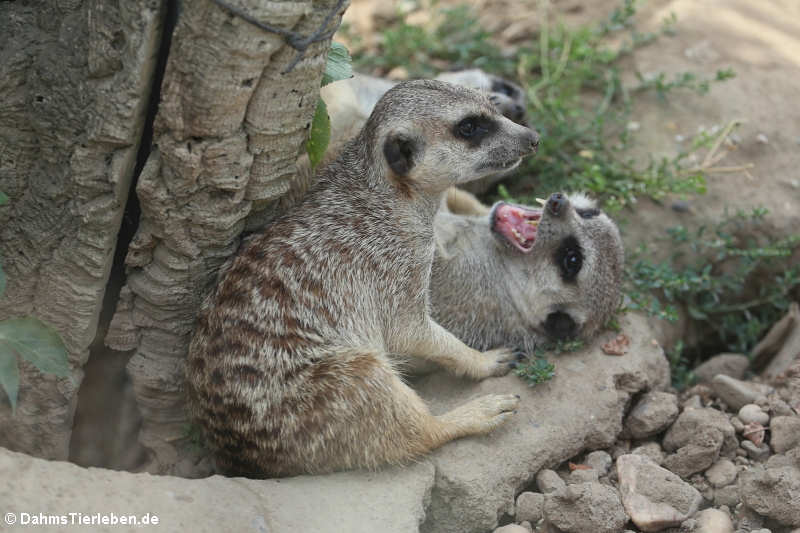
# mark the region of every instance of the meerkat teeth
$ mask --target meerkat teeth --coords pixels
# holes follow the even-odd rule
[[[511,228],[511,232],[520,243],[524,243],[525,240],[519,232],[515,228]]]
[[[526,224],[536,227],[539,225],[539,220],[526,220]]]

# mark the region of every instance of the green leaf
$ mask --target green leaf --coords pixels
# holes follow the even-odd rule
[[[15,410],[17,401],[19,381],[19,374],[17,356],[7,343],[0,341],[0,386],[5,392],[8,398],[12,408],[12,414]]]
[[[327,59],[325,71],[323,75],[321,85],[324,86],[332,82],[353,77],[352,60],[346,47],[340,43],[332,42]]]
[[[9,199],[8,198],[6,194],[1,191],[0,192],[0,206],[7,204]]]
[[[10,349],[22,358],[34,365],[37,369],[44,373],[54,374],[60,377],[66,377],[70,375],[66,349],[58,334],[42,322],[34,317],[28,317],[19,319],[11,319],[0,322],[0,343],[7,345]]]
[[[319,99],[312,122],[310,134],[306,144],[306,148],[312,167],[316,167],[321,161],[324,155],[330,140],[331,131],[330,120],[325,102],[321,99]]]

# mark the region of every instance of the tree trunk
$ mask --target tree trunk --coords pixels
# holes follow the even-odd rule
[[[107,310],[117,307],[105,342],[110,348],[132,352],[128,367],[143,422],[139,441],[150,451],[147,471],[192,473],[176,463],[185,458],[188,428],[183,391],[185,356],[198,307],[214,282],[218,267],[237,249],[242,231],[259,227],[274,214],[277,199],[287,191],[295,173],[295,163],[314,113],[330,39],[311,44],[292,72],[282,74],[297,52],[279,35],[260,29],[208,0],[183,0],[172,38],[154,124],[153,147],[144,163],[149,145],[148,105],[162,38],[168,4],[149,0],[63,0],[24,3],[0,2],[0,189],[10,197],[10,204],[0,208],[0,259],[10,282],[0,305],[0,319],[33,314],[56,328],[68,348],[72,377],[63,380],[42,373],[22,361],[17,415],[0,400],[0,446],[52,459],[67,459],[78,390],[93,339],[104,334],[97,329],[129,189],[134,182],[142,214],[125,259],[127,278],[117,301],[106,302]],[[314,33],[337,0],[272,1],[227,0],[259,21],[305,35]],[[144,136],[147,140],[137,165],[137,149]],[[340,11],[328,25],[339,24]]]
[[[22,361],[17,414],[13,416],[6,400],[0,395],[0,446],[52,459],[67,459],[73,415],[90,344],[95,336],[101,305],[113,259],[117,235],[131,185],[160,38],[164,9],[156,2],[140,0],[63,0],[31,2],[0,2],[0,189],[10,197],[10,204],[0,208],[0,260],[9,279],[6,295],[0,302],[0,319],[33,314],[58,330],[68,350],[72,376],[62,379],[44,374]]]
[[[330,39],[313,44],[290,73],[282,74],[296,53],[282,37],[259,28],[206,0],[184,2],[173,37],[162,88],[160,108],[155,120],[154,149],[147,161],[136,188],[141,207],[141,223],[126,255],[127,279],[106,343],[116,350],[136,350],[128,365],[143,422],[139,441],[151,452],[146,470],[161,473],[178,472],[187,474],[189,432],[184,399],[184,362],[198,307],[215,280],[218,268],[238,247],[243,229],[260,225],[295,175],[295,162],[314,113]],[[313,33],[337,2],[333,0],[270,2],[230,0],[257,20],[306,35]],[[329,24],[339,23],[341,12]]]

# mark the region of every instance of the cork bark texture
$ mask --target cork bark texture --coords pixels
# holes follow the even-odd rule
[[[34,315],[58,330],[68,350],[72,376],[62,379],[42,374],[26,363],[21,361],[19,404],[13,417],[7,401],[0,401],[0,446],[52,459],[67,458],[73,414],[90,343],[94,338],[121,221],[132,179],[161,33],[163,10],[161,3],[153,0],[53,0],[25,2],[0,2],[0,176],[0,189],[10,197],[10,204],[0,208],[0,256],[9,281],[6,294],[0,302],[0,319]]]
[[[113,349],[135,351],[127,366],[143,421],[139,441],[150,451],[146,470],[157,473],[175,472],[177,463],[189,453],[184,391],[184,362],[199,305],[215,281],[218,268],[237,249],[243,229],[260,225],[295,176],[295,162],[312,121],[330,40],[312,44],[292,71],[282,74],[296,53],[280,36],[263,30],[207,0],[182,2],[161,88],[161,99],[154,125],[154,146],[135,189],[141,206],[140,224],[126,256],[127,281],[105,343]],[[319,27],[327,14],[336,4],[336,0],[269,2],[251,0],[229,0],[259,21],[308,35]],[[329,24],[338,24],[340,13]]]

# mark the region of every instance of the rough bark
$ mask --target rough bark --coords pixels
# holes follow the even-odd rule
[[[0,256],[9,281],[6,295],[0,302],[0,319],[34,314],[57,329],[68,350],[72,376],[63,380],[42,374],[26,363],[20,363],[21,375],[18,410],[13,417],[4,396],[0,401],[0,446],[48,458],[65,460],[67,456],[73,415],[90,343],[95,336],[101,304],[114,254],[116,239],[131,183],[161,32],[163,9],[159,2],[144,0],[63,0],[28,2],[0,2],[0,187],[12,201],[0,210]]]
[[[154,133],[155,150],[150,155],[136,188],[142,211],[140,225],[126,256],[127,282],[106,343],[117,350],[136,350],[128,365],[143,420],[140,442],[151,451],[147,471],[191,475],[186,446],[188,440],[184,393],[184,362],[197,311],[221,264],[237,249],[242,231],[268,216],[277,197],[286,192],[295,172],[295,162],[313,115],[330,40],[312,44],[291,73],[281,74],[296,53],[281,37],[258,28],[207,0],[185,1],[172,41]],[[258,20],[307,35],[313,32],[336,3],[332,0],[272,2],[231,0],[231,4],[239,7]],[[339,23],[340,12],[330,24]]]

